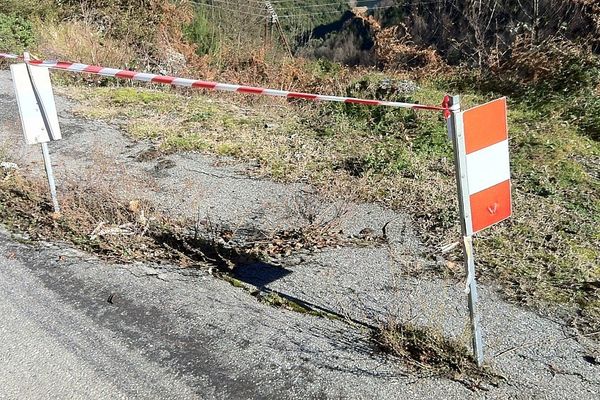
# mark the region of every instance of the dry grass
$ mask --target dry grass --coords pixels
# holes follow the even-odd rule
[[[56,239],[70,242],[87,251],[91,251],[108,259],[122,261],[129,261],[137,259],[145,259],[151,256],[169,258],[171,257],[151,239],[151,231],[163,222],[157,218],[150,207],[142,202],[134,201],[129,203],[117,201],[110,192],[93,192],[90,188],[83,186],[71,185],[61,193],[61,215],[54,215],[48,202],[45,182],[25,178],[19,172],[0,170],[0,197],[1,201],[0,216],[4,224],[22,233],[26,233],[31,239]]]
[[[52,21],[39,21],[36,27],[37,31],[38,43],[36,52],[46,59],[61,59],[76,62],[84,62],[95,65],[122,66],[131,65],[136,57],[134,51],[122,41],[111,38],[86,22],[74,20],[76,21],[64,21],[59,24]]]
[[[54,215],[48,202],[46,184],[38,179],[26,178],[17,171],[0,169],[0,220],[13,229],[27,234],[33,239],[66,241],[109,260],[119,262],[168,260],[184,267],[195,266],[211,266],[227,273],[241,264],[260,261],[278,264],[280,259],[293,253],[312,251],[330,246],[336,246],[351,240],[342,237],[333,229],[340,217],[336,214],[330,214],[326,217],[319,215],[313,221],[303,221],[294,228],[269,231],[259,231],[246,220],[243,231],[239,231],[231,227],[213,223],[209,217],[195,221],[187,219],[175,220],[157,212],[147,202],[136,199],[122,200],[106,182],[98,182],[96,177],[80,178],[75,181],[68,181],[61,189],[60,201],[61,215]],[[362,242],[354,238],[355,243]]]
[[[479,389],[484,388],[488,385],[497,385],[501,378],[486,367],[479,368],[474,362],[469,350],[460,342],[448,339],[440,332],[427,328],[423,328],[410,324],[404,324],[394,318],[390,318],[375,333],[374,339],[383,350],[398,357],[416,372],[426,376],[440,376],[460,382],[472,389]]]

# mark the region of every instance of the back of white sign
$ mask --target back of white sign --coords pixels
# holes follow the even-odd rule
[[[32,66],[28,69],[26,64],[16,64],[11,66],[11,71],[23,129],[27,144],[37,144],[62,139],[61,135],[55,103],[48,68]],[[45,112],[46,120],[43,119],[42,110]]]

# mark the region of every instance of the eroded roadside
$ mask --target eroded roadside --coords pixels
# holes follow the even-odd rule
[[[66,242],[92,253],[104,260],[122,263],[140,262],[173,264],[172,270],[185,275],[200,270],[215,278],[229,283],[234,287],[243,290],[263,304],[301,314],[343,322],[354,328],[361,328],[374,347],[393,355],[417,373],[425,373],[460,382],[473,390],[498,384],[501,378],[488,367],[479,368],[474,364],[467,348],[458,340],[447,339],[443,332],[401,321],[394,315],[364,317],[360,319],[316,303],[311,303],[270,287],[262,282],[268,280],[274,281],[290,273],[289,257],[299,253],[307,256],[331,246],[380,246],[387,242],[384,238],[341,238],[341,232],[336,233],[325,230],[328,225],[311,224],[270,234],[263,232],[243,236],[221,226],[200,224],[196,221],[174,220],[160,214],[147,204],[139,201],[120,202],[110,193],[103,193],[88,187],[68,187],[63,194],[61,214],[50,213],[43,183],[25,178],[15,169],[8,169],[6,165],[0,171],[0,219],[16,233],[25,233],[28,240],[50,240]],[[160,280],[165,275],[156,271],[156,275]]]
[[[405,273],[417,264],[435,266],[420,257],[418,241],[405,217],[373,205],[339,204],[332,208],[330,202],[319,202],[317,196],[306,202],[308,188],[303,185],[280,185],[264,180],[249,179],[244,173],[245,166],[221,166],[218,159],[191,154],[139,161],[138,155],[148,151],[148,144],[125,139],[116,127],[98,121],[81,121],[69,113],[70,103],[61,98],[59,104],[65,139],[52,147],[63,190],[66,182],[87,182],[88,187],[104,188],[126,200],[147,202],[172,217],[195,221],[217,240],[229,241],[249,234],[264,233],[262,255],[267,255],[274,265],[243,263],[235,270],[234,280],[252,289],[239,291],[256,303],[249,293],[258,290],[282,294],[309,306],[351,319],[377,325],[391,315],[401,321],[412,321],[421,326],[433,326],[443,331],[446,336],[466,341],[466,312],[460,283],[438,279],[418,279]],[[551,392],[558,397],[567,398],[573,394],[569,386],[575,383],[581,387],[581,395],[598,388],[596,365],[589,361],[594,355],[560,324],[502,302],[492,288],[484,288],[482,297],[485,333],[491,364],[508,382],[490,390],[490,394]],[[39,157],[33,149],[19,145],[20,132],[15,121],[16,111],[8,89],[4,89],[2,100],[8,111],[2,115],[2,125],[8,129],[8,154],[26,172],[41,171]],[[294,226],[307,226],[317,217],[329,222],[336,218],[335,224],[327,227],[319,237],[329,237],[307,249],[284,245],[290,241],[280,232],[290,232]],[[296,315],[308,324],[327,319],[291,311],[283,306],[284,315]],[[328,323],[340,324],[353,331],[346,323],[332,319]],[[383,397],[395,397],[390,390]],[[446,387],[444,379],[435,383]],[[275,249],[268,246],[279,242]]]
[[[186,389],[169,391],[165,386],[153,396],[185,398],[193,393],[199,398],[281,398],[284,392],[287,398],[353,397],[366,399],[368,392],[383,398],[394,397],[395,386],[410,382],[394,363],[377,354],[361,330],[350,329],[343,323],[317,318],[308,319],[303,315],[262,305],[243,292],[198,270],[183,272],[167,266],[137,263],[126,267],[108,264],[68,248],[45,243],[36,243],[33,247],[15,242],[4,231],[0,236],[0,247],[3,282],[12,283],[11,289],[2,283],[3,297],[13,298],[34,323],[43,325],[47,336],[57,341],[82,364],[104,377],[127,396],[145,396],[144,384],[154,387],[159,386],[145,375],[150,369],[163,380],[171,379]],[[17,385],[20,378],[35,383],[36,379],[28,376],[15,361],[19,359],[17,348],[2,354],[3,371],[13,371],[6,377],[3,392]],[[427,392],[442,394],[431,379],[433,385],[411,389],[408,393],[420,392],[420,397],[427,397]],[[466,395],[463,385],[443,385],[458,396]],[[33,293],[23,297],[19,280]],[[5,322],[3,330],[21,330]],[[20,334],[27,338],[31,334],[23,329]],[[71,369],[70,364],[56,370]],[[36,295],[44,302],[38,305]]]

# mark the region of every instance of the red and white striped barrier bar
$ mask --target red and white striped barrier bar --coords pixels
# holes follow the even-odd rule
[[[466,168],[471,216],[472,232],[476,233],[511,216],[511,188],[507,118],[507,111],[506,97],[496,100],[463,112],[464,133],[466,157]]]
[[[382,106],[420,110],[442,111],[446,117],[450,114],[446,105],[438,106],[432,106],[409,103],[362,99],[349,97],[331,96],[288,91],[207,81],[159,75],[112,68],[60,61],[36,60],[31,59],[27,62],[32,65],[43,66],[52,69],[81,73],[86,73],[150,83],[165,84],[174,86],[250,94],[314,101],[338,102],[371,106]],[[0,58],[17,59],[23,59],[23,57],[12,54],[0,53]]]
[[[11,59],[21,59],[24,57],[13,54],[1,53],[0,54],[0,58]]]

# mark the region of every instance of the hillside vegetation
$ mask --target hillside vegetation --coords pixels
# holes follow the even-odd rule
[[[392,1],[382,0],[374,14],[337,15],[338,24],[324,12],[310,21],[316,27],[333,24],[339,27],[303,47],[302,37],[285,28],[297,56],[290,58],[274,34],[273,41],[264,40],[264,17],[249,18],[247,1],[228,20],[215,18],[211,11],[186,1],[125,0],[81,1],[4,1],[0,6],[0,51],[18,52],[28,47],[40,56],[264,86],[372,98],[439,104],[445,93],[460,93],[468,107],[504,95],[508,96],[515,209],[515,217],[480,235],[476,242],[478,267],[485,280],[502,285],[502,292],[514,302],[546,309],[550,306],[583,331],[596,333],[600,326],[600,112],[599,5],[591,0],[543,0],[528,2],[497,0],[400,1],[396,8]],[[209,98],[168,90],[143,89],[134,85],[116,90],[72,87],[65,91],[83,102],[78,112],[98,118],[127,117],[127,132],[134,138],[152,141],[161,152],[201,151],[257,162],[265,175],[280,181],[307,181],[335,195],[361,201],[375,201],[411,214],[431,257],[438,255],[440,245],[459,239],[451,149],[442,115],[348,105],[291,103],[276,100],[226,96]],[[432,272],[461,277],[460,253],[449,253],[446,267]],[[91,84],[110,85],[112,81],[95,77],[80,78]],[[239,115],[239,107],[254,110],[248,115]],[[60,74],[64,82],[74,83],[72,79]],[[343,64],[350,58],[354,67]]]

